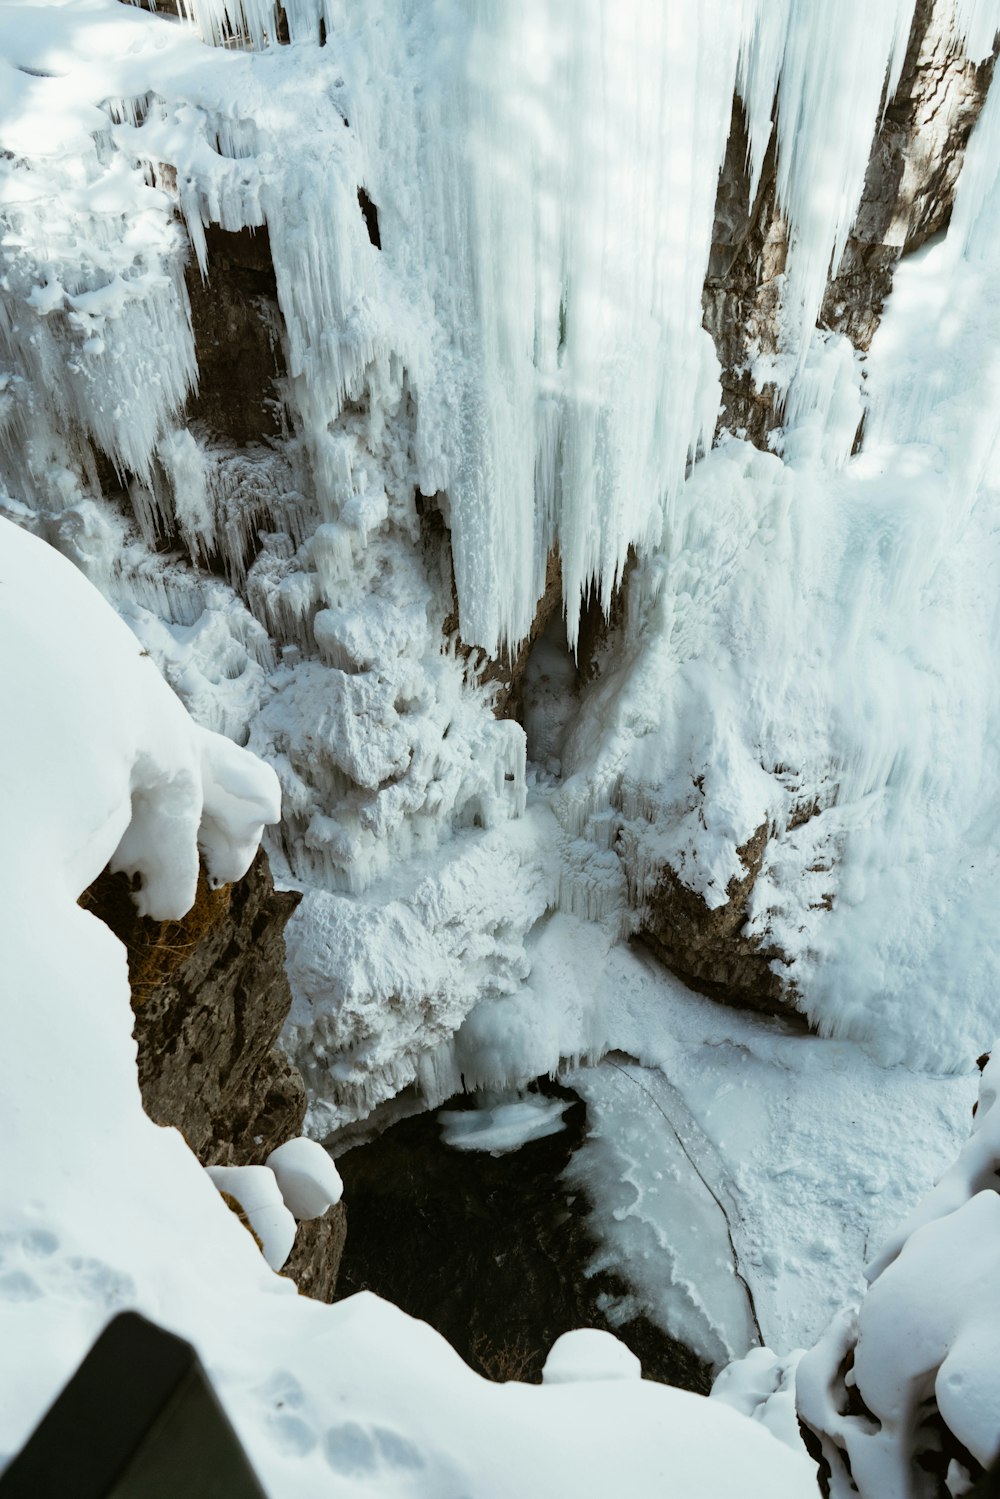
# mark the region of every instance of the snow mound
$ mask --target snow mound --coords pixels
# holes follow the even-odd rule
[[[563,1334],[556,1340],[546,1359],[542,1375],[543,1385],[558,1385],[581,1381],[634,1380],[641,1378],[641,1365],[637,1356],[609,1332],[596,1329],[576,1329]]]
[[[196,726],[132,634],[77,569],[36,538],[0,518],[0,601],[9,715],[5,741],[17,770],[5,786],[4,825],[12,846],[20,849],[17,879],[22,899],[41,898],[55,878],[75,898],[107,863],[133,877],[139,913],[161,920],[180,918],[194,902],[200,855],[214,884],[241,878],[254,858],[264,826],[280,818],[279,787],[273,771],[223,737]],[[49,790],[33,798],[17,791],[30,769]],[[58,696],[39,692],[47,672],[64,683]],[[68,869],[61,849],[70,850]]]
[[[260,1241],[262,1254],[272,1270],[279,1271],[292,1251],[296,1231],[295,1220],[285,1202],[274,1173],[265,1166],[209,1166],[206,1172],[222,1194],[232,1196],[243,1210],[253,1232]]]
[[[339,1202],[343,1194],[343,1182],[331,1158],[319,1144],[307,1138],[297,1138],[285,1142],[268,1156],[266,1165],[274,1172],[284,1203],[296,1219],[302,1221],[320,1217],[332,1206]]]

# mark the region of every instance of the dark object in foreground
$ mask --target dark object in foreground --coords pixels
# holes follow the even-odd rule
[[[132,1311],[119,1314],[108,1325],[22,1449],[0,1477],[0,1499],[179,1499],[266,1499],[263,1492],[193,1347]]]

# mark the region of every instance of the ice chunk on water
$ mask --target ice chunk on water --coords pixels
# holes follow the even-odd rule
[[[558,1132],[564,1128],[562,1116],[568,1104],[562,1100],[548,1098],[540,1094],[527,1094],[508,1101],[489,1102],[490,1095],[485,1095],[475,1108],[464,1110],[442,1110],[437,1115],[445,1144],[458,1150],[487,1152],[496,1155],[516,1150],[529,1143]]]

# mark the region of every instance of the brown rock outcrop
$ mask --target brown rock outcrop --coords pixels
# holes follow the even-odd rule
[[[665,965],[690,987],[717,1000],[766,1013],[780,1013],[805,1024],[795,1007],[793,991],[770,966],[782,954],[746,933],[747,904],[763,860],[769,830],[765,824],[737,851],[746,873],[729,881],[726,904],[711,910],[699,895],[685,886],[671,868],[665,866],[651,894],[643,902],[638,891],[631,892],[636,904],[642,904],[643,918],[640,936]]]
[[[266,858],[261,852],[244,880],[213,892],[202,875],[194,905],[180,922],[157,922],[137,915],[125,875],[102,874],[81,901],[114,931],[128,951],[139,1081],[146,1112],[159,1124],[177,1127],[203,1164],[262,1164],[273,1149],[302,1131],[306,1102],[302,1078],[276,1042],[292,1001],[284,968],[284,926],[299,900],[295,894],[275,892]],[[286,1271],[305,1293],[331,1300],[346,1231],[346,1211],[341,1203],[321,1219],[301,1224]]]

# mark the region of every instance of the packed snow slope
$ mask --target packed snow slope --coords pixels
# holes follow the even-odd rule
[[[905,1211],[955,1147],[972,1061],[1000,1029],[1000,973],[993,939],[1000,879],[993,829],[1000,811],[997,432],[1000,85],[994,85],[970,143],[948,235],[905,263],[869,357],[814,325],[862,195],[873,137],[902,74],[914,0],[679,0],[673,5],[293,1],[286,46],[265,0],[185,0],[181,20],[102,0],[0,8],[0,467],[6,515],[63,551],[109,597],[199,723],[252,748],[280,779],[283,821],[266,838],[278,877],[306,892],[288,935],[295,1005],[285,1039],[312,1090],[311,1131],[324,1139],[410,1088],[406,1106],[441,1100],[465,1081],[499,1088],[618,1048],[651,1070],[677,1066],[683,1105],[653,1080],[684,1194],[700,1195],[668,1132],[687,1138],[718,1199],[746,1216],[743,1239],[707,1208],[724,1268],[709,1291],[678,1268],[661,1314],[717,1362],[745,1347],[751,1325],[730,1264],[755,1286],[764,1335],[790,1346],[826,1305],[789,1288],[818,1285],[828,1256],[838,1298],[889,1210]],[[700,308],[735,92],[747,118],[751,193],[772,158],[789,241],[769,349],[754,361],[754,379],[785,399],[785,424],[768,453],[717,427],[720,368]],[[275,434],[242,446],[189,417],[200,368],[185,269],[213,290],[212,235],[265,230],[274,272]],[[674,881],[709,917],[729,906],[751,844],[761,857],[740,933],[829,1047],[714,1019],[622,949]],[[555,620],[525,670],[525,725],[497,718],[469,647],[515,646],[531,632],[548,579]],[[997,0],[935,0],[934,17],[969,66],[989,57],[1000,17]],[[744,1070],[760,1078],[796,1169],[774,1173],[768,1129],[714,1127]],[[592,1182],[624,1155],[641,1176],[621,1089],[603,1074],[586,1084],[608,1128]],[[836,1150],[880,1150],[893,1153],[891,1205],[856,1179],[835,1213]],[[588,658],[583,621],[614,600],[631,551],[636,557],[614,628]],[[638,1235],[664,1247],[660,1207],[641,1180]],[[808,1225],[786,1263],[766,1224]],[[903,1101],[925,1121],[907,1151]],[[748,1207],[766,1180],[770,1215]],[[593,670],[578,682],[571,649]]]
[[[6,1060],[0,1106],[6,1161],[0,1216],[0,1464],[16,1451],[112,1313],[129,1305],[194,1342],[268,1492],[287,1495],[424,1495],[429,1499],[551,1493],[721,1496],[734,1491],[793,1499],[816,1492],[810,1465],[745,1418],[700,1398],[640,1381],[625,1349],[563,1348],[544,1387],[491,1385],[472,1373],[435,1333],[367,1294],[332,1307],[299,1297],[290,1281],[276,1277],[176,1130],[158,1128],[143,1114],[136,1077],[125,951],[104,926],[75,902],[108,860],[140,876],[143,908],[158,918],[180,914],[193,897],[199,850],[215,880],[237,878],[255,853],[262,824],[278,816],[275,776],[250,754],[195,726],[131,634],[78,571],[42,542],[0,520],[0,631],[6,721],[0,770],[4,843],[0,866],[0,923],[4,961],[0,1051]]]

